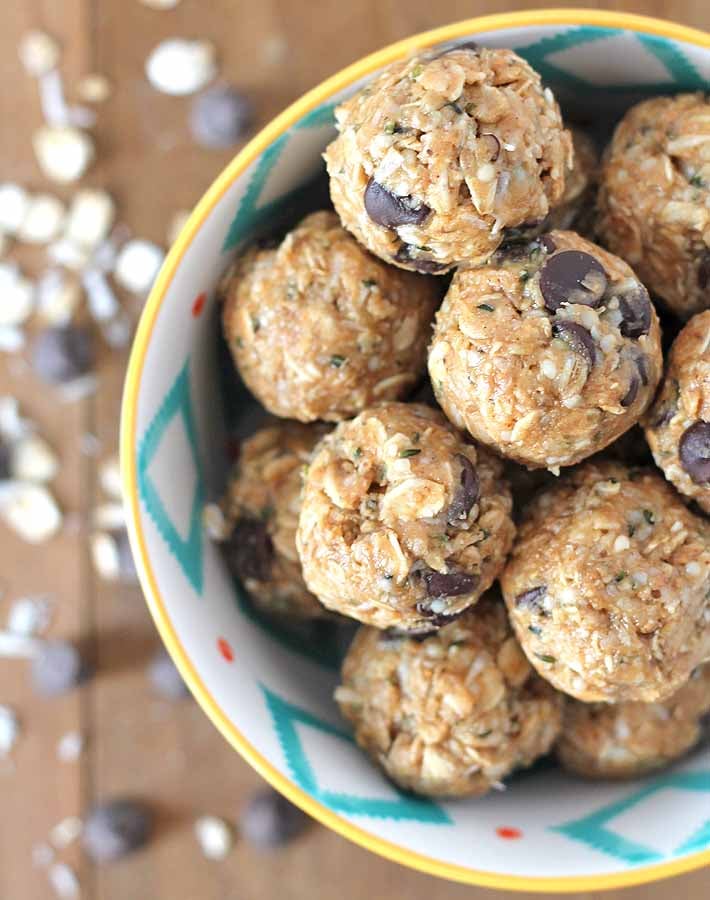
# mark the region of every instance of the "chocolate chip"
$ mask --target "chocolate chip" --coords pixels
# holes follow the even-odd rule
[[[640,380],[638,376],[632,374],[630,381],[629,387],[626,394],[624,396],[620,401],[620,405],[625,408],[630,407],[636,399],[640,386]]]
[[[448,268],[446,264],[439,263],[439,262],[411,255],[411,250],[415,248],[408,244],[404,243],[399,248],[394,257],[395,261],[399,262],[412,267],[418,272],[425,274],[438,274]]]
[[[266,581],[270,579],[273,554],[273,545],[264,522],[254,518],[242,518],[237,521],[230,537],[227,542],[223,545],[227,563],[233,574],[242,579],[250,578],[260,581]]]
[[[393,194],[371,177],[364,192],[364,202],[365,208],[371,220],[384,227],[393,229],[403,225],[421,225],[432,211],[426,204],[415,205],[411,197],[400,197]]]
[[[64,384],[72,381],[87,373],[93,364],[93,347],[90,333],[82,328],[70,325],[69,326],[49,328],[40,333],[34,342],[31,359],[34,371],[43,380],[51,384]]]
[[[456,454],[456,460],[460,463],[461,471],[458,485],[447,514],[447,521],[453,525],[460,524],[465,521],[470,511],[479,498],[480,486],[478,475],[471,461],[464,454]]]
[[[541,602],[542,598],[546,596],[547,592],[547,585],[538,585],[523,592],[517,595],[514,600],[516,608],[523,608],[528,609],[533,612],[540,612],[543,608]]]
[[[572,321],[561,320],[553,324],[552,330],[553,336],[562,340],[576,353],[584,358],[589,368],[593,368],[596,358],[596,346],[590,332],[583,326]]]
[[[155,654],[148,667],[147,672],[150,683],[158,694],[170,700],[178,700],[189,696],[189,691],[183,679],[169,654],[163,648]]]
[[[605,270],[599,261],[588,253],[572,250],[566,250],[548,257],[540,272],[540,287],[547,309],[554,313],[563,303],[581,304],[592,307],[600,306],[607,284],[607,278]]]
[[[501,245],[492,256],[491,261],[494,265],[500,265],[504,263],[514,263],[526,261],[530,258],[531,245],[528,241],[518,240],[509,240]]]
[[[254,119],[254,110],[252,102],[248,97],[229,85],[217,85],[207,90],[195,98],[191,106],[189,120],[190,129],[196,141],[204,146],[212,148],[230,147],[245,137]]]
[[[80,684],[88,674],[88,670],[82,659],[78,649],[71,642],[56,640],[42,643],[39,650],[32,660],[31,672],[33,685],[37,692],[47,697],[58,696],[71,690]]]
[[[425,585],[427,596],[433,599],[460,596],[472,593],[480,581],[479,576],[462,572],[441,573],[430,569],[424,569],[421,576]]]
[[[648,386],[649,382],[649,377],[647,365],[647,358],[641,354],[635,357],[636,366],[643,386]]]
[[[386,649],[398,648],[404,640],[413,640],[420,643],[433,634],[434,630],[428,626],[425,630],[419,630],[409,631],[402,629],[392,627],[380,633],[378,645]]]
[[[697,275],[697,279],[698,287],[703,291],[707,288],[710,283],[710,249],[705,249],[700,258]]]
[[[679,386],[677,381],[673,380],[671,382],[673,389],[672,394],[661,408],[658,414],[652,423],[652,428],[659,428],[670,422],[677,412],[679,393]]]
[[[646,288],[639,284],[637,287],[618,297],[619,307],[622,317],[622,321],[619,327],[622,335],[632,339],[638,338],[648,333],[651,325],[651,302]]]
[[[309,817],[301,810],[276,791],[268,789],[254,794],[241,814],[239,821],[240,832],[251,844],[260,849],[275,849],[288,843],[304,831],[310,823]]]
[[[554,240],[551,235],[547,234],[540,237],[540,242],[549,255],[550,254],[554,253],[556,249],[556,245]]]
[[[95,806],[85,821],[82,836],[83,847],[88,855],[94,862],[103,863],[121,859],[146,844],[152,830],[153,818],[150,810],[140,802],[124,799],[118,799]]]
[[[710,423],[705,421],[697,421],[687,429],[682,436],[679,443],[679,455],[682,467],[688,474],[694,483],[703,485],[710,483]]]

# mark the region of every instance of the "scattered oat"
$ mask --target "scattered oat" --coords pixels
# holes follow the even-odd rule
[[[57,68],[60,57],[60,48],[58,42],[50,35],[37,29],[29,32],[21,39],[18,49],[18,54],[21,62],[27,73],[34,77],[39,77]]]
[[[50,481],[57,474],[59,463],[57,456],[45,440],[36,434],[32,434],[18,440],[12,447],[10,470],[11,477],[20,481],[27,481],[41,484]]]
[[[163,41],[151,52],[146,63],[146,72],[149,82],[159,91],[173,95],[187,95],[200,90],[212,81],[217,73],[215,48],[209,41],[174,38]]]
[[[92,162],[95,156],[94,142],[88,134],[71,125],[44,125],[33,135],[33,146],[38,163],[45,176],[60,183],[66,183],[75,181],[82,177]]]
[[[234,842],[232,830],[226,821],[214,816],[204,816],[196,820],[194,827],[195,836],[205,857],[209,859],[220,860],[225,858],[231,850]]]
[[[18,231],[17,236],[20,241],[35,244],[47,244],[54,240],[62,230],[66,215],[64,205],[56,197],[46,194],[39,194],[30,198],[26,214]]]
[[[58,897],[62,900],[71,900],[80,896],[80,887],[77,875],[73,869],[66,863],[60,862],[51,865],[48,872],[48,876],[50,884]]]
[[[59,530],[62,522],[62,515],[53,497],[44,486],[25,482],[9,481],[0,485],[0,518],[24,540],[30,543],[40,543],[49,539]]]
[[[58,849],[62,849],[68,846],[76,840],[80,835],[82,831],[83,825],[82,821],[78,817],[72,816],[62,820],[53,827],[50,832],[50,841],[53,846]]]
[[[20,732],[19,722],[15,713],[10,707],[4,705],[0,705],[0,759],[8,756],[17,742]]]
[[[85,743],[84,739],[80,732],[72,731],[64,734],[60,739],[57,745],[56,755],[59,761],[67,763],[76,761],[81,755],[83,751]]]
[[[47,596],[30,596],[17,599],[12,605],[9,612],[6,629],[15,635],[26,637],[31,637],[43,633],[48,626],[51,619],[51,604]]]
[[[148,293],[163,263],[164,254],[161,248],[150,242],[138,239],[128,241],[119,253],[114,270],[114,275],[118,283],[125,289],[132,293],[142,296]]]
[[[42,275],[37,284],[36,303],[36,311],[43,323],[47,325],[61,327],[68,325],[79,308],[83,296],[80,284],[75,277],[69,276],[63,271],[59,269],[50,269]]]
[[[21,186],[8,182],[0,184],[0,231],[7,235],[13,236],[18,232],[28,212],[30,205],[30,198],[28,194]]]
[[[93,73],[82,78],[76,86],[77,96],[84,102],[95,104],[100,104],[104,102],[111,96],[112,90],[111,82],[105,75],[97,73]]]

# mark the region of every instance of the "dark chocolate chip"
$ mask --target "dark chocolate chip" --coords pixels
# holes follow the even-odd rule
[[[590,332],[583,326],[572,321],[561,320],[553,324],[552,330],[553,336],[562,340],[576,353],[583,357],[590,369],[594,366],[596,358],[596,347]]]
[[[147,672],[150,683],[158,694],[170,700],[178,700],[189,696],[189,691],[183,679],[169,654],[163,648],[155,654],[148,667]]]
[[[127,532],[124,530],[114,534],[118,558],[119,574],[120,580],[127,583],[137,583],[138,578],[134,560]]]
[[[635,359],[636,366],[643,386],[648,386],[649,382],[649,376],[647,364],[647,358],[643,355],[638,355]]]
[[[72,381],[87,373],[91,369],[93,362],[93,346],[90,333],[85,329],[75,326],[70,326],[48,328],[38,335],[33,345],[31,358],[34,371],[43,380],[51,384],[64,384]]]
[[[379,646],[386,648],[392,648],[399,647],[404,640],[413,640],[420,643],[430,636],[434,633],[434,629],[428,627],[424,630],[416,629],[418,630],[410,631],[393,627],[381,632],[378,642]]]
[[[462,454],[456,454],[456,459],[461,467],[460,480],[447,514],[447,519],[450,524],[455,525],[465,521],[468,514],[479,498],[480,486],[478,475],[471,461]]]
[[[384,227],[391,229],[404,225],[421,225],[431,212],[430,208],[424,204],[415,205],[411,197],[400,197],[393,194],[371,177],[364,192],[364,202],[365,208],[371,220]]]
[[[710,249],[705,249],[701,255],[697,275],[697,279],[698,287],[703,291],[707,288],[710,283]]]
[[[638,338],[648,333],[651,326],[651,303],[648,293],[642,284],[637,287],[618,297],[619,307],[622,317],[622,321],[619,327],[622,335],[632,339]]]
[[[438,274],[447,269],[447,265],[439,262],[411,255],[412,246],[405,243],[400,246],[394,257],[395,261],[399,262],[412,267],[418,272],[425,274]]]
[[[636,375],[632,375],[630,381],[629,387],[626,394],[624,396],[620,401],[620,405],[625,408],[627,408],[631,406],[637,397],[640,386],[640,378]]]
[[[554,313],[563,303],[581,304],[595,308],[601,304],[607,284],[606,272],[600,262],[588,253],[572,250],[567,250],[552,255],[547,259],[540,272],[540,287],[547,309]]]
[[[430,569],[422,571],[422,576],[428,597],[434,599],[460,596],[472,593],[480,581],[479,576],[462,572],[441,573]]]
[[[494,265],[499,265],[507,262],[512,263],[527,261],[529,259],[531,248],[530,242],[523,240],[508,240],[499,247],[492,256],[491,261]]]
[[[686,429],[679,442],[679,455],[682,466],[694,483],[703,485],[710,483],[710,423],[705,421],[698,421]]]
[[[204,146],[212,148],[223,148],[232,146],[244,138],[254,121],[254,108],[250,99],[230,85],[216,85],[199,94],[193,101],[190,108],[189,123],[191,132],[196,141]]]
[[[153,817],[150,810],[142,803],[126,799],[119,799],[96,805],[85,820],[82,836],[83,846],[88,855],[94,862],[103,863],[117,860],[144,846],[148,840],[152,829]]]
[[[307,828],[311,821],[305,813],[276,791],[269,789],[258,792],[252,796],[239,818],[239,826],[242,836],[258,849],[275,849],[288,843],[299,835]]]
[[[556,245],[554,240],[548,233],[540,237],[540,242],[549,255],[550,254],[554,253],[556,249]]]
[[[88,669],[82,659],[77,647],[66,641],[56,640],[42,643],[37,653],[32,660],[31,670],[33,685],[37,692],[48,697],[60,695],[69,691],[78,686],[88,674]]]
[[[533,612],[540,612],[543,608],[540,601],[547,595],[547,585],[538,585],[519,594],[515,597],[514,601],[516,608],[523,608],[528,609]]]
[[[266,581],[270,578],[273,555],[273,545],[264,522],[255,518],[242,518],[237,521],[230,537],[224,546],[224,550],[228,566],[235,575],[242,579],[250,578],[260,581]]]

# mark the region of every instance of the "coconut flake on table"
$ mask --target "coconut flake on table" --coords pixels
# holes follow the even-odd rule
[[[58,198],[48,194],[38,194],[31,197],[25,216],[17,233],[18,240],[34,244],[47,244],[54,240],[60,233],[64,225],[66,212],[64,206]]]
[[[5,705],[0,705],[0,759],[9,755],[18,740],[20,732],[20,727],[18,719],[14,711],[9,707]]]
[[[95,158],[95,147],[92,138],[85,132],[71,125],[51,125],[43,125],[33,136],[33,146],[38,163],[45,176],[60,183],[68,183],[81,179]]]
[[[33,30],[24,35],[21,39],[18,49],[18,56],[26,72],[33,77],[39,77],[57,68],[60,58],[60,47],[57,41],[50,35],[43,31]]]
[[[172,95],[187,95],[200,90],[212,81],[217,73],[215,45],[206,40],[189,40],[181,38],[172,38],[161,42],[150,54],[146,63],[146,76],[156,90]]]
[[[18,536],[29,543],[42,543],[57,533],[62,523],[62,515],[56,502],[50,492],[42,485],[19,481],[7,481],[0,486],[0,516],[10,528],[14,530]]]
[[[108,237],[115,218],[115,204],[110,194],[104,190],[87,188],[79,191],[73,197],[67,217],[65,231],[65,238],[82,246],[94,248],[100,244]]]
[[[216,860],[224,859],[232,849],[234,841],[233,832],[227,822],[220,818],[213,816],[203,816],[196,820],[194,826],[194,834],[205,857]]]
[[[0,183],[0,231],[7,235],[12,236],[18,232],[27,215],[31,201],[28,192],[19,185],[9,182]]]
[[[127,242],[121,249],[118,255],[113,272],[115,278],[119,285],[133,294],[143,296],[149,292],[162,265],[164,258],[164,252],[160,247],[148,241],[140,239],[134,239]]]
[[[36,310],[43,323],[52,326],[64,326],[69,323],[78,309],[82,298],[82,289],[75,277],[71,277],[59,269],[50,269],[42,275],[37,284]]]
[[[45,631],[51,621],[51,604],[47,596],[29,596],[19,598],[11,605],[6,626],[7,630],[13,634],[22,637],[32,637]]]
[[[22,275],[17,265],[13,263],[0,262],[0,327],[17,326],[23,324],[32,313],[34,305],[35,289],[33,283]]]

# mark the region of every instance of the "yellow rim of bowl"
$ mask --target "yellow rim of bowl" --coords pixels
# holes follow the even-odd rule
[[[352,841],[391,860],[432,875],[474,885],[513,890],[544,892],[565,892],[611,888],[644,883],[698,868],[710,862],[709,849],[670,862],[599,875],[530,877],[509,875],[471,869],[424,856],[378,837],[344,819],[314,799],[275,768],[231,723],[202,681],[181,644],[162,599],[150,561],[140,519],[136,472],[136,426],[138,394],[146,355],[158,313],[181,260],[206,218],[235,180],[272,142],[310,111],[336,93],[376,69],[420,47],[472,34],[517,27],[548,25],[596,25],[659,35],[710,49],[710,34],[659,19],[622,13],[572,9],[547,9],[479,17],[424,32],[390,45],[350,65],[302,96],[261,130],[230,163],[199,202],[169,254],[147,302],[138,327],[129,362],[123,396],[120,441],[123,489],[128,512],[131,543],[146,600],[163,640],[195,697],[218,729],[251,766],[274,787],[317,820]]]

